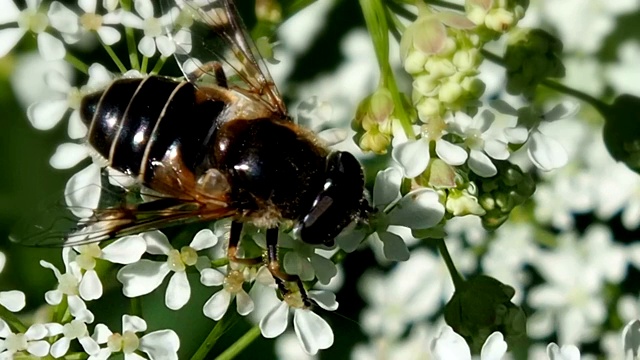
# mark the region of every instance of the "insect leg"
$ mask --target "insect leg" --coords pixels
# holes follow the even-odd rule
[[[187,75],[187,79],[192,82],[197,80],[203,76],[207,74],[213,73],[216,79],[217,85],[224,88],[228,88],[227,79],[223,68],[221,63],[216,61],[212,61],[206,63],[199,67],[195,70]]]
[[[241,234],[243,225],[242,222],[232,221],[230,233],[229,246],[228,244],[227,255],[230,262],[234,262],[246,265],[254,265],[262,263],[262,257],[250,258],[237,258],[237,250],[239,242],[241,238]]]
[[[312,307],[312,302],[309,298],[306,292],[303,284],[300,278],[296,275],[291,275],[284,272],[280,267],[277,250],[278,228],[267,229],[266,238],[267,246],[268,268],[275,279],[277,285],[283,296],[291,292],[285,285],[284,282],[295,282],[299,290],[302,299],[306,307]]]

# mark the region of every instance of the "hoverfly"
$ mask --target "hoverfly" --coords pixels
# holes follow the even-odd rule
[[[293,122],[276,87],[246,30],[232,0],[176,0],[180,11],[173,36],[177,47],[176,58],[182,68],[184,80],[154,75],[138,78],[122,78],[114,81],[103,90],[84,97],[80,111],[82,119],[89,129],[85,141],[107,166],[136,180],[144,190],[140,192],[147,201],[135,202],[123,198],[118,204],[90,210],[89,216],[72,219],[73,226],[70,232],[58,231],[59,226],[40,226],[35,233],[15,236],[14,240],[29,245],[44,246],[57,245],[70,246],[105,240],[189,221],[211,221],[228,217],[232,218],[228,252],[229,261],[257,265],[263,258],[249,259],[236,256],[243,224],[250,223],[266,230],[268,267],[283,290],[283,281],[296,281],[304,295],[299,279],[280,270],[277,254],[278,227],[291,225],[297,238],[311,244],[332,245],[336,236],[353,221],[364,216],[369,208],[365,193],[363,171],[355,157],[347,152],[332,152],[313,134]]]

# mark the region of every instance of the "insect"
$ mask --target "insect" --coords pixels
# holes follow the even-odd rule
[[[105,240],[187,221],[211,221],[228,217],[232,218],[228,252],[229,261],[248,264],[260,264],[263,258],[238,258],[237,251],[243,224],[250,223],[266,230],[267,264],[282,290],[285,282],[297,282],[302,295],[305,291],[298,278],[280,270],[277,254],[278,227],[293,227],[295,235],[303,241],[312,244],[332,245],[336,236],[350,223],[366,215],[368,206],[362,168],[354,156],[347,152],[332,152],[311,133],[293,122],[276,87],[246,30],[232,0],[180,1],[180,21],[187,24],[172,34],[177,46],[176,57],[185,75],[184,80],[152,75],[141,78],[122,78],[114,81],[104,90],[85,96],[80,111],[82,119],[89,129],[86,142],[109,167],[134,179],[148,192],[150,200],[141,202],[122,201],[118,204],[91,210],[87,217],[72,220],[76,225],[71,233],[59,233],[48,227],[41,227],[38,233],[18,241],[35,245],[47,245],[59,241],[66,246]]]

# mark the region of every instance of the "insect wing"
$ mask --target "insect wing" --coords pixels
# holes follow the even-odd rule
[[[193,74],[204,73],[216,78],[209,64],[220,63],[227,78],[227,86],[261,103],[274,113],[286,116],[286,108],[264,61],[250,37],[232,0],[174,0],[162,0],[164,12],[176,6],[181,10],[174,20],[171,36],[176,46],[175,56],[185,76],[195,83]]]
[[[233,211],[224,202],[223,195],[218,202],[211,201],[203,202],[186,197],[176,198],[163,195],[139,186],[121,187],[121,179],[130,180],[123,175],[106,175],[106,170],[99,184],[89,184],[70,192],[68,188],[62,200],[58,200],[34,212],[35,214],[24,219],[14,228],[10,236],[11,240],[22,245],[40,247],[73,246],[102,241],[179,224],[215,220],[233,215]],[[99,199],[92,206],[93,198]]]

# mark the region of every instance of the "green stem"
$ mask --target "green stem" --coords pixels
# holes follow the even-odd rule
[[[200,360],[208,358],[207,356],[217,341],[229,328],[239,321],[239,316],[235,312],[231,310],[231,305],[230,308],[221,320],[217,322],[212,330],[191,358],[191,360]]]
[[[89,74],[88,73],[89,66],[79,59],[73,55],[71,53],[67,52],[64,59],[73,66],[79,71],[85,74]]]
[[[440,238],[441,239],[436,239],[436,243],[440,253],[446,265],[451,277],[454,284],[455,289],[458,290],[462,288],[466,280],[460,274],[457,270],[449,253],[445,243],[444,239]]]
[[[0,305],[0,318],[4,320],[14,331],[18,333],[22,333],[26,332],[27,328],[16,316],[7,309],[4,306]]]
[[[167,57],[162,57],[164,56],[160,57],[154,66],[151,72],[151,74],[158,74],[164,65],[167,59]]]
[[[143,313],[142,298],[140,297],[134,297],[130,299],[130,310],[132,315],[137,315],[135,316],[143,317]]]
[[[395,105],[394,113],[398,118],[404,131],[409,139],[415,138],[415,134],[411,125],[411,121],[404,107],[404,102],[399,92],[392,69],[389,63],[389,28],[386,19],[385,8],[380,0],[360,0],[360,4],[369,32],[371,36],[380,68],[382,85],[388,89]]]
[[[261,332],[259,327],[260,326],[256,325],[252,328],[221,354],[215,360],[228,360],[232,359],[236,356],[249,345],[259,336]]]
[[[544,79],[540,84],[556,91],[567,94],[585,102],[593,106],[600,111],[603,112],[608,108],[608,105],[592,96],[572,88],[560,83],[548,79]]]
[[[123,63],[120,60],[111,47],[103,43],[102,44],[104,48],[116,65],[121,73],[125,73],[127,70]]]
[[[134,29],[129,27],[125,27],[125,34],[131,67],[136,70],[140,70],[138,55],[134,32]],[[132,4],[131,0],[121,0],[120,2],[123,10],[129,12],[131,11],[131,4]]]
[[[143,74],[145,74],[147,69],[148,63],[149,58],[145,56],[143,56],[142,63],[140,71]]]

